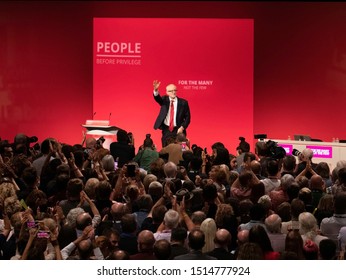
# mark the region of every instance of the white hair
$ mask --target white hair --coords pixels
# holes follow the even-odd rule
[[[174,163],[170,161],[168,161],[164,166],[164,172],[167,178],[175,178],[175,177],[177,173],[177,165]]]
[[[85,213],[85,211],[84,209],[80,207],[76,207],[76,208],[71,209],[68,213],[66,217],[66,224],[71,225],[69,226],[75,227],[76,225],[76,220],[79,215],[83,213]]]
[[[304,158],[308,159],[312,159],[313,157],[313,151],[309,148],[305,148],[302,152],[302,153],[304,157]]]
[[[281,181],[281,186],[285,189],[287,189],[291,184],[295,182],[295,178],[290,174],[284,174],[286,175],[282,176]]]
[[[280,216],[276,214],[273,214],[269,216],[265,219],[265,225],[268,231],[268,232],[273,233],[280,233],[281,231],[281,226],[282,220]]]
[[[179,222],[179,213],[176,211],[172,209],[170,209],[165,213],[164,220],[165,226],[170,229],[176,228],[178,226]]]
[[[298,218],[300,227],[300,230],[301,234],[305,234],[309,235],[310,239],[317,235],[316,231],[318,227],[316,218],[315,218],[313,214],[309,212],[304,212],[300,214]]]

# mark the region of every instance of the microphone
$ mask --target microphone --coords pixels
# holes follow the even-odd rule
[[[93,120],[95,115],[96,115],[96,110],[93,114]]]

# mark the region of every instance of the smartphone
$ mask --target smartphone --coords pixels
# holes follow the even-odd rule
[[[34,228],[38,226],[38,224],[34,221],[27,221],[27,227],[30,228]]]
[[[45,231],[39,230],[37,234],[37,238],[47,238],[47,240],[50,236],[50,232],[49,231]]]
[[[135,172],[136,168],[136,166],[132,164],[128,164],[130,165],[127,165],[127,177],[134,177],[136,176]]]
[[[181,147],[182,147],[182,151],[185,151],[186,149],[186,142],[182,142]]]

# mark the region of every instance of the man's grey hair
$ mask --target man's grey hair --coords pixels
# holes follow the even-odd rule
[[[165,214],[164,219],[164,223],[167,228],[172,229],[177,227],[179,223],[179,213],[176,211],[172,209],[169,209]]]
[[[66,224],[70,225],[70,226],[74,227],[76,226],[76,222],[77,218],[80,214],[85,213],[85,211],[84,209],[80,207],[76,207],[76,208],[71,209],[68,213],[66,217]]]
[[[164,172],[167,178],[175,178],[177,173],[177,165],[174,163],[170,161],[168,162],[164,165]]]
[[[268,232],[273,233],[280,233],[281,231],[281,226],[282,220],[280,216],[276,214],[273,214],[269,216],[265,219],[265,225],[268,231]]]
[[[286,175],[282,176],[281,180],[279,181],[281,181],[281,185],[283,189],[286,189],[295,182],[295,178],[290,174],[284,174]]]

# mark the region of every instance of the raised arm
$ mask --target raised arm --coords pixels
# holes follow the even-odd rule
[[[160,84],[161,82],[157,80],[154,80],[153,82],[153,86],[154,92],[157,92],[157,94],[160,86]]]
[[[184,196],[180,204],[179,211],[180,217],[185,223],[188,230],[188,231],[192,231],[195,227],[195,226],[188,214],[186,213],[185,202],[185,198]]]
[[[81,191],[80,196],[81,202],[84,201],[86,201],[89,205],[92,212],[94,216],[100,216],[99,210],[97,208],[95,204],[88,196],[84,191]]]

